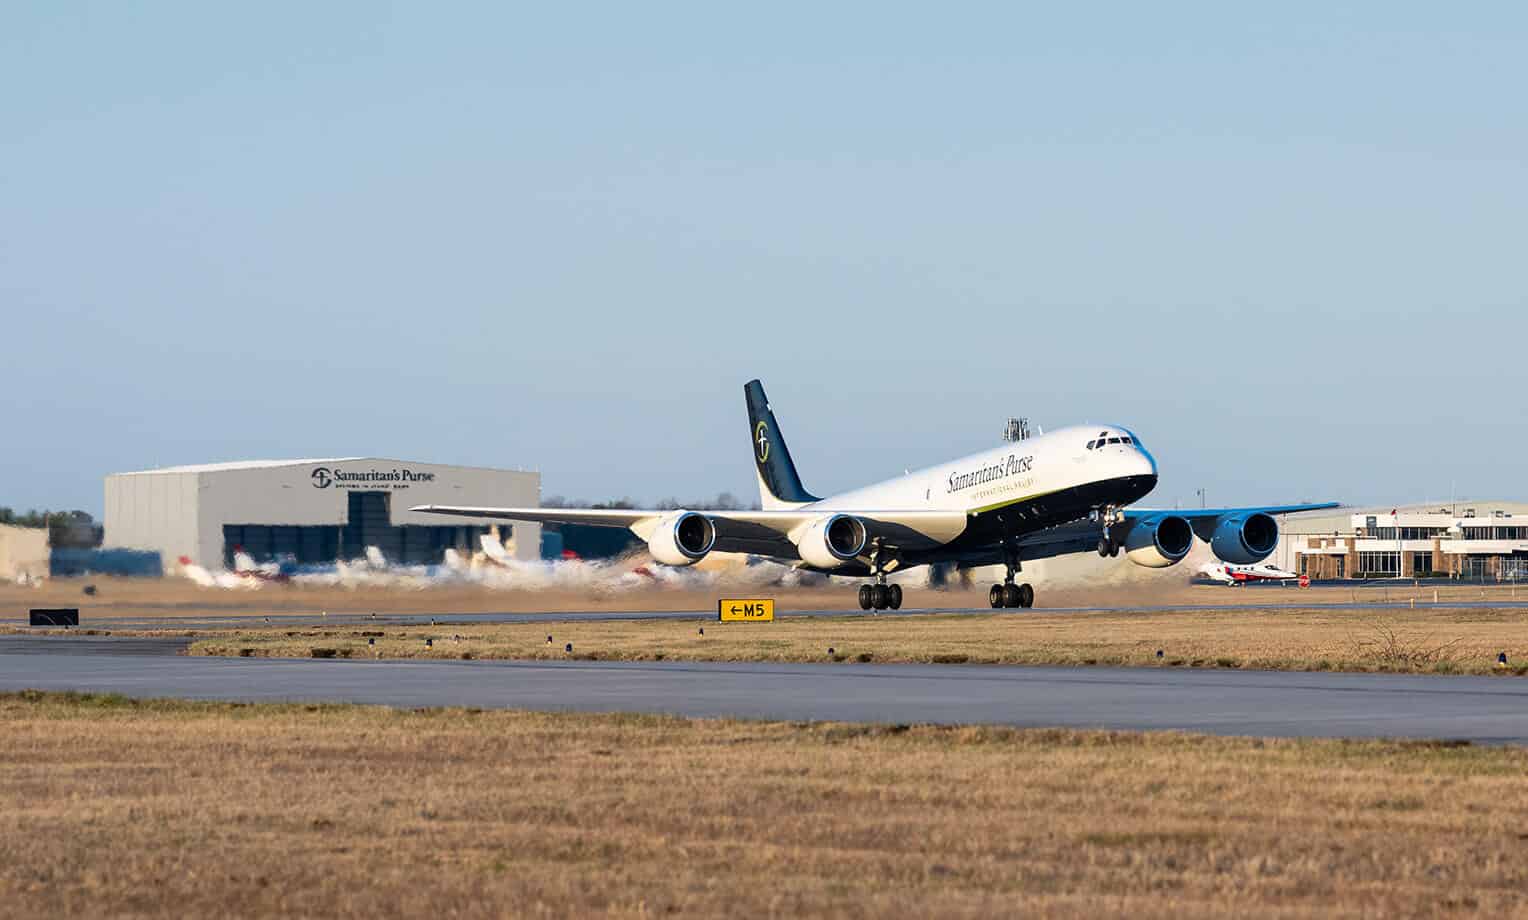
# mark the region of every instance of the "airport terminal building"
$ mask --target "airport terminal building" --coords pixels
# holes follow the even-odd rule
[[[158,552],[165,572],[171,572],[181,556],[210,569],[232,569],[234,552],[241,547],[259,562],[290,558],[300,563],[319,564],[364,557],[367,547],[378,547],[388,561],[404,564],[439,564],[447,548],[476,549],[479,536],[496,526],[513,537],[513,556],[530,560],[540,558],[540,525],[409,513],[413,505],[540,506],[540,476],[537,472],[452,466],[379,458],[349,458],[229,462],[114,474],[105,479],[105,541],[108,546]]]
[[[1292,515],[1283,520],[1281,542],[1270,562],[1315,579],[1348,579],[1446,577],[1476,580],[1528,580],[1528,503],[1472,501],[1446,505],[1432,504]]]

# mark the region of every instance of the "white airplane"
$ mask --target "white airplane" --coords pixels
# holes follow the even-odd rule
[[[1274,580],[1281,581],[1297,580],[1301,577],[1296,573],[1281,569],[1271,563],[1263,562],[1243,565],[1226,563],[1217,559],[1200,567],[1200,573],[1216,581],[1230,585],[1244,584],[1250,581]]]
[[[1158,481],[1156,461],[1130,430],[1116,426],[1071,427],[1035,436],[832,497],[821,499],[804,489],[759,380],[744,386],[763,511],[724,511],[515,508],[421,505],[411,511],[523,521],[627,527],[646,542],[655,561],[674,566],[693,565],[713,551],[751,553],[813,571],[871,579],[858,590],[862,609],[898,609],[902,600],[901,586],[887,583],[887,573],[925,564],[952,563],[961,568],[1004,564],[1007,577],[988,592],[992,608],[1033,606],[1033,586],[1015,581],[1023,562],[1094,550],[1108,558],[1123,552],[1136,565],[1157,568],[1175,565],[1189,553],[1195,535],[1209,542],[1219,559],[1242,564],[1260,561],[1275,549],[1279,528],[1272,514],[1333,507],[1336,503],[1178,511],[1126,509],[1150,492]]]

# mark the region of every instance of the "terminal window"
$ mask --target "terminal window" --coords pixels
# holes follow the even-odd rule
[[[1398,576],[1400,571],[1400,552],[1359,552],[1359,577],[1373,577]]]

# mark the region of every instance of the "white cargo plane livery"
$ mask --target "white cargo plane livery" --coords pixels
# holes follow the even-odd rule
[[[1175,565],[1187,555],[1197,533],[1223,561],[1246,564],[1260,561],[1273,551],[1279,536],[1274,514],[1333,507],[1336,503],[1181,511],[1129,509],[1125,507],[1149,494],[1158,480],[1156,461],[1132,431],[1117,426],[1071,427],[1036,436],[829,498],[819,498],[804,489],[759,380],[745,384],[751,441],[760,488],[762,511],[686,511],[418,506],[412,511],[521,521],[626,527],[644,540],[657,562],[678,566],[694,564],[713,551],[757,554],[815,571],[871,579],[858,590],[862,609],[898,609],[902,600],[901,586],[887,583],[886,574],[922,564],[951,563],[962,568],[1003,564],[1007,578],[988,592],[991,607],[1032,607],[1035,593],[1029,584],[1015,582],[1023,562],[1094,550],[1108,558],[1123,552],[1134,564],[1157,568]]]

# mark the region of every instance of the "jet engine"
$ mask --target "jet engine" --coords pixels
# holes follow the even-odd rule
[[[801,558],[811,566],[821,569],[834,569],[855,558],[863,552],[868,541],[868,534],[865,525],[858,518],[843,514],[833,514],[818,519],[805,530],[796,542]]]
[[[1192,546],[1194,532],[1186,518],[1174,515],[1162,515],[1138,520],[1133,523],[1123,540],[1123,547],[1129,560],[1137,565],[1152,568],[1164,568],[1177,564],[1187,555]]]
[[[648,542],[649,549],[655,561],[672,566],[686,566],[694,564],[706,556],[714,544],[716,536],[715,525],[706,515],[686,511],[673,513],[660,519]]]
[[[1243,512],[1222,516],[1216,522],[1210,542],[1216,557],[1225,562],[1242,565],[1259,562],[1272,553],[1279,539],[1279,531],[1277,523],[1273,517],[1263,512]]]

